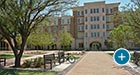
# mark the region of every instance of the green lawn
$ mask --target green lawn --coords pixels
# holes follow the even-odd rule
[[[14,55],[10,54],[0,54],[0,58],[8,58],[6,59],[14,58]],[[29,55],[23,55],[22,58],[29,57]]]
[[[0,75],[55,75],[59,72],[53,71],[48,71],[44,72],[40,70],[41,71],[37,70],[39,71],[29,70],[20,70],[6,69],[0,69]]]

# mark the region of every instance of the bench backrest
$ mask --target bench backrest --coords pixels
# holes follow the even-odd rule
[[[44,60],[46,61],[50,60],[48,61],[52,60],[55,60],[55,54],[50,54],[48,55],[44,55]]]
[[[58,52],[58,57],[61,58],[65,56],[64,52]]]
[[[133,55],[135,58],[139,58],[140,57],[139,53],[135,51],[133,54]]]

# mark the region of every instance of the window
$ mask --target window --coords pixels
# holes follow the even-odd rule
[[[93,35],[93,37],[96,37],[96,32],[94,32]]]
[[[91,29],[93,29],[93,25],[91,23]]]
[[[97,8],[96,11],[96,13],[99,13],[99,8]]]
[[[87,8],[86,10],[85,8],[85,14],[89,13],[88,12]]]
[[[96,17],[94,15],[94,21],[96,21]]]
[[[80,19],[78,19],[78,23],[80,23]]]
[[[100,25],[98,23],[97,25],[97,29],[100,29]]]
[[[97,32],[97,37],[100,37],[100,32]]]
[[[105,37],[106,36],[104,31],[103,33],[103,37]]]
[[[94,24],[94,29],[96,29],[96,24]]]
[[[88,29],[88,25],[86,25],[85,29],[87,30]]]
[[[106,29],[109,29],[109,25],[106,25]]]
[[[109,21],[109,16],[106,16],[106,21]]]
[[[110,14],[114,13],[113,12],[113,9],[110,9]]]
[[[94,7],[94,13],[96,13],[96,9]]]
[[[100,19],[98,15],[97,17],[97,21],[101,20]]]
[[[93,13],[91,8],[90,11],[91,15]]]
[[[91,15],[91,21],[93,21],[93,17]]]
[[[88,33],[86,31],[85,36],[86,37],[88,37]]]
[[[79,12],[78,10],[77,15],[80,16],[80,11]]]
[[[80,26],[78,26],[78,31],[80,31]]]
[[[93,35],[93,31],[91,34],[91,37],[95,37]]]
[[[103,22],[105,19],[104,15],[102,18]]]
[[[105,11],[103,7],[102,10],[103,14]]]
[[[105,29],[105,24],[103,24],[103,29]]]
[[[81,11],[81,15],[84,15],[84,13],[85,12]]]
[[[67,19],[67,24],[70,24],[70,19]]]
[[[82,26],[82,30],[84,30],[84,26]]]
[[[85,19],[86,23],[88,20],[87,16]]]

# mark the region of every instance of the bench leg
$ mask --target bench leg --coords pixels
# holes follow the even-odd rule
[[[50,63],[50,69],[52,69],[52,60]]]
[[[4,66],[6,66],[6,59],[4,59]]]

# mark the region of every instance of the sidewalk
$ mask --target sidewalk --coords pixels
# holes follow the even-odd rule
[[[115,64],[111,56],[110,56],[105,53],[89,52],[73,67],[69,72],[68,71],[66,75],[131,75],[128,71]]]

